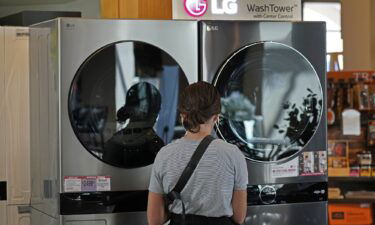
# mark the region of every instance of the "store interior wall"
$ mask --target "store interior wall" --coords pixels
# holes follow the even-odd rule
[[[344,41],[344,70],[375,70],[375,0],[342,0],[342,33]]]
[[[78,11],[82,12],[82,17],[87,18],[100,18],[100,0],[77,0],[61,4],[50,4],[24,5],[4,6],[0,6],[0,17],[2,17],[22,11],[27,10],[34,10],[57,11]]]

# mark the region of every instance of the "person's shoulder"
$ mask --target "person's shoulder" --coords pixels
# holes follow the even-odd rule
[[[161,148],[157,155],[159,158],[163,158],[169,155],[175,150],[179,148],[180,144],[180,139],[176,139],[178,140],[173,141],[170,143]]]
[[[238,147],[235,145],[227,142],[221,139],[215,139],[213,142],[214,146],[217,148],[230,151],[235,151],[235,152],[239,151]]]
[[[240,149],[235,145],[227,142],[221,139],[217,139],[213,142],[214,144],[215,149],[219,149],[219,153],[220,152],[230,158],[240,158],[244,157],[244,156]]]

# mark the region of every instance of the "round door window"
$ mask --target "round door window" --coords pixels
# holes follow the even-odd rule
[[[93,155],[104,162],[111,165],[124,168],[133,168],[146,166],[152,164],[158,151],[166,144],[172,140],[180,137],[184,134],[184,130],[178,119],[177,112],[180,91],[188,85],[186,77],[178,63],[164,51],[152,45],[141,42],[121,42],[106,46],[92,54],[82,65],[77,72],[71,85],[68,105],[71,124],[76,135],[83,146]]]
[[[216,130],[222,138],[237,145],[243,151],[247,158],[258,161],[277,161],[292,156],[303,148],[313,136],[319,123],[323,108],[323,95],[319,77],[310,62],[300,53],[296,50],[283,44],[272,42],[261,42],[244,47],[232,55],[219,70],[215,83],[222,97],[222,114]]]

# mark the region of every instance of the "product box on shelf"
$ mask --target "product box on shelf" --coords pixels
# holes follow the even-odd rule
[[[343,199],[344,197],[341,192],[341,189],[336,187],[331,187],[329,188],[328,189],[328,198],[331,199]]]
[[[372,172],[371,166],[361,166],[360,172],[360,176],[365,177],[371,177],[371,170]]]
[[[347,141],[330,141],[332,140],[328,141],[328,175],[336,177],[337,176],[349,176],[350,171],[349,167],[348,150],[348,145]]]
[[[368,122],[368,130],[367,141],[369,146],[375,146],[375,120],[371,120],[369,121]]]
[[[360,166],[351,166],[350,169],[350,176],[353,177],[359,177],[360,175]]]
[[[329,216],[329,224],[332,225],[371,225],[373,222],[372,213],[372,209],[370,205],[371,204],[329,204],[328,208]]]
[[[357,157],[359,161],[360,167],[360,176],[369,177],[371,176],[371,171],[372,157],[371,152],[367,151],[364,151],[357,154]]]

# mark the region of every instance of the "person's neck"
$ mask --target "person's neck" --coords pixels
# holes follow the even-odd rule
[[[188,131],[186,131],[185,138],[190,140],[194,140],[195,141],[200,140],[207,136],[211,134],[213,128],[210,126],[203,126],[201,125],[199,132],[195,133]]]

